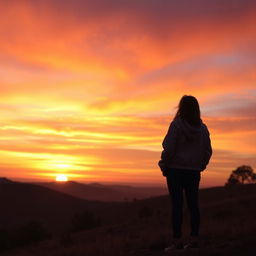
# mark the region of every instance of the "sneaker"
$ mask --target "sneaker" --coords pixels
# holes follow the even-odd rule
[[[196,241],[194,242],[190,242],[184,246],[184,249],[197,248],[199,248],[200,247],[198,242]]]
[[[173,242],[170,246],[165,248],[164,251],[166,253],[167,253],[174,250],[180,250],[184,248],[182,242],[177,243]]]

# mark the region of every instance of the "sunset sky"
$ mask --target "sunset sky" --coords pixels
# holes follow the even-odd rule
[[[210,164],[202,177],[202,186],[223,185],[233,169],[242,164],[251,165],[256,172],[256,0],[242,0],[101,0],[1,0],[0,33],[0,152],[0,175],[16,180],[53,180],[57,174],[67,174],[70,180],[85,182],[118,183],[152,185],[164,184],[164,180],[157,165],[160,155],[162,142],[181,96],[188,94],[196,96],[201,106],[202,116],[210,131],[214,153]]]

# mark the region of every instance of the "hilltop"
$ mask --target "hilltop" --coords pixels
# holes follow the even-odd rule
[[[50,240],[42,242],[33,246],[8,252],[3,256],[30,256],[35,255],[40,256],[75,255],[73,256],[86,255],[113,256],[155,256],[163,255],[163,248],[168,245],[170,233],[170,208],[168,196],[160,196],[158,197],[117,204],[109,203],[109,207],[106,217],[107,222],[102,222],[102,225],[93,229],[75,233],[69,234],[68,238],[55,237]],[[173,253],[172,255],[189,255],[212,256],[216,255],[249,256],[255,255],[256,233],[255,235],[256,225],[255,219],[256,213],[256,185],[242,185],[227,188],[223,187],[204,189],[200,190],[200,198],[202,218],[201,240],[202,248],[196,251],[182,251]],[[188,218],[184,222],[184,232],[188,235]],[[187,210],[185,207],[184,212],[186,218],[187,216]]]
[[[5,177],[0,177],[0,184],[9,184],[13,183],[13,181]]]

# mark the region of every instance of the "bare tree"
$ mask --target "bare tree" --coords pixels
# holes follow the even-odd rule
[[[252,183],[256,183],[256,173],[254,173],[253,168],[250,166],[243,165],[238,167],[234,170],[233,170],[225,185],[227,186],[232,185],[239,184]]]

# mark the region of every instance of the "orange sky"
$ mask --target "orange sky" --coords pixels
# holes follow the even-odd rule
[[[210,131],[214,153],[208,169],[203,173],[202,186],[223,185],[233,169],[242,164],[250,165],[256,170],[256,7],[255,1],[243,0],[230,1],[226,0],[209,1],[201,0],[192,1],[188,0],[142,0],[138,1],[124,0],[75,0],[71,1],[65,0],[3,0],[1,4],[0,29],[0,84],[1,88],[0,103],[0,175],[19,180],[53,180],[56,175],[62,173],[67,174],[70,179],[85,182],[132,183],[148,185],[153,184],[161,184],[165,182],[157,165],[160,156],[162,139],[174,114],[180,97],[185,94],[195,95],[201,104],[202,116]]]

